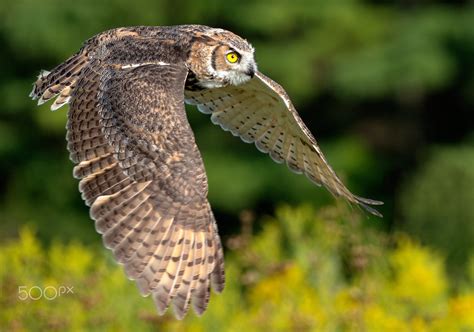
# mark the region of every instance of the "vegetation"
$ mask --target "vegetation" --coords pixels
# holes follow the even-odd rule
[[[472,310],[474,303],[474,287],[467,285],[454,293],[446,275],[444,261],[439,254],[401,234],[388,238],[378,232],[367,232],[358,216],[341,209],[326,209],[316,214],[309,205],[296,208],[280,207],[275,216],[260,222],[262,229],[253,235],[250,216],[244,216],[242,232],[228,240],[227,265],[228,284],[223,294],[212,296],[209,309],[202,318],[191,314],[183,322],[175,320],[170,313],[163,317],[156,316],[151,299],[141,298],[132,282],[126,280],[121,268],[112,263],[108,256],[77,243],[54,243],[47,249],[42,247],[31,228],[22,228],[19,239],[0,246],[0,263],[4,268],[0,275],[3,309],[0,315],[0,324],[11,331],[47,330],[127,331],[132,330],[209,331],[214,330],[229,331],[470,331],[474,329]],[[39,289],[33,289],[28,300],[20,301],[21,292],[16,285],[37,286],[42,289],[64,285],[73,286],[74,293],[56,297],[51,289],[40,298]],[[474,278],[472,262],[470,279]]]
[[[444,250],[447,257],[453,277],[462,273],[470,254],[474,253],[474,223],[469,221],[474,220],[474,186],[474,167],[466,167],[466,165],[474,165],[474,150],[472,145],[453,148],[438,148],[434,150],[428,160],[414,176],[413,183],[409,185],[402,197],[403,210],[407,221],[405,229],[425,242]],[[453,198],[453,193],[457,193]]]

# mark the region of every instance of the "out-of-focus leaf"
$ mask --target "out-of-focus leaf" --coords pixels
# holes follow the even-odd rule
[[[411,177],[406,181],[405,188],[401,203],[403,213],[406,219],[405,229],[423,241],[437,247],[447,253],[448,261],[455,274],[465,264],[470,252],[474,249],[474,204],[474,167],[474,147],[470,145],[454,148],[442,148],[434,149],[431,155],[422,167]]]

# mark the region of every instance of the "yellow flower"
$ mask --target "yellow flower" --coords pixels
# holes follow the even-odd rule
[[[409,330],[405,323],[390,313],[384,310],[379,306],[370,306],[364,310],[364,315],[363,313],[364,321],[365,331],[370,332],[380,332],[378,331],[395,332],[407,331]]]
[[[410,304],[422,312],[437,306],[445,297],[447,289],[447,281],[443,269],[443,263],[442,259],[430,251],[428,248],[419,246],[412,241],[406,238],[402,238],[399,242],[399,246],[390,257],[390,261],[395,272],[395,278],[393,282],[393,295],[401,300]]]

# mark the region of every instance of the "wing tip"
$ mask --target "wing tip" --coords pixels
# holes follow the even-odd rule
[[[33,82],[33,87],[30,93],[29,92],[29,96],[32,100],[36,100],[38,97],[36,93],[36,86]]]
[[[173,306],[172,304],[173,312],[173,313],[177,320],[183,320],[184,318],[187,314],[189,310],[189,304],[182,304],[184,305],[179,304],[175,301],[173,301]]]
[[[374,205],[379,206],[384,204],[384,202],[365,198],[358,196],[354,195],[357,204],[358,204],[368,212],[380,218],[383,218],[383,216],[379,211],[369,205]]]
[[[152,297],[155,304],[156,310],[157,308],[157,313],[161,316],[163,316],[166,312],[169,307],[170,301],[171,300],[166,292],[160,292],[159,290],[153,292]]]
[[[354,195],[357,201],[371,205],[383,205],[384,203],[384,202],[376,200],[364,198],[359,196]]]
[[[212,288],[215,293],[217,294],[221,294],[223,291],[225,287],[225,283],[214,283]]]
[[[41,70],[36,81],[32,84],[33,86],[32,90],[28,96],[34,100],[35,100],[41,97],[41,93],[39,91],[39,87],[43,82],[46,77],[50,74],[50,71],[45,70]],[[43,103],[46,102],[41,100],[39,101],[38,100],[38,105],[40,105]],[[40,103],[40,101],[41,101],[41,104]]]

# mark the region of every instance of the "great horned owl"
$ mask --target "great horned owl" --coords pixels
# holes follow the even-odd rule
[[[114,29],[99,34],[86,41],[81,50],[49,72],[42,71],[30,96],[41,104],[57,96],[50,109],[55,110],[68,102],[67,145],[72,161],[76,163],[73,173],[80,181],[79,188],[106,247],[112,250],[117,261],[123,265],[128,276],[136,281],[143,296],[151,293],[160,315],[173,303],[177,318],[183,318],[192,302],[197,314],[202,314],[208,305],[211,285],[218,293],[224,289],[224,258],[215,220],[207,199],[208,187],[204,166],[191,129],[186,117],[184,103],[195,104],[200,111],[211,115],[211,121],[246,141],[254,143],[259,150],[269,154],[274,161],[287,164],[294,172],[303,173],[316,184],[325,186],[333,195],[342,197],[376,215],[381,215],[369,206],[382,203],[353,195],[344,185],[328,164],[312,135],[302,121],[283,88],[257,70],[253,47],[245,40],[226,30],[197,25],[165,27],[135,27]]]

